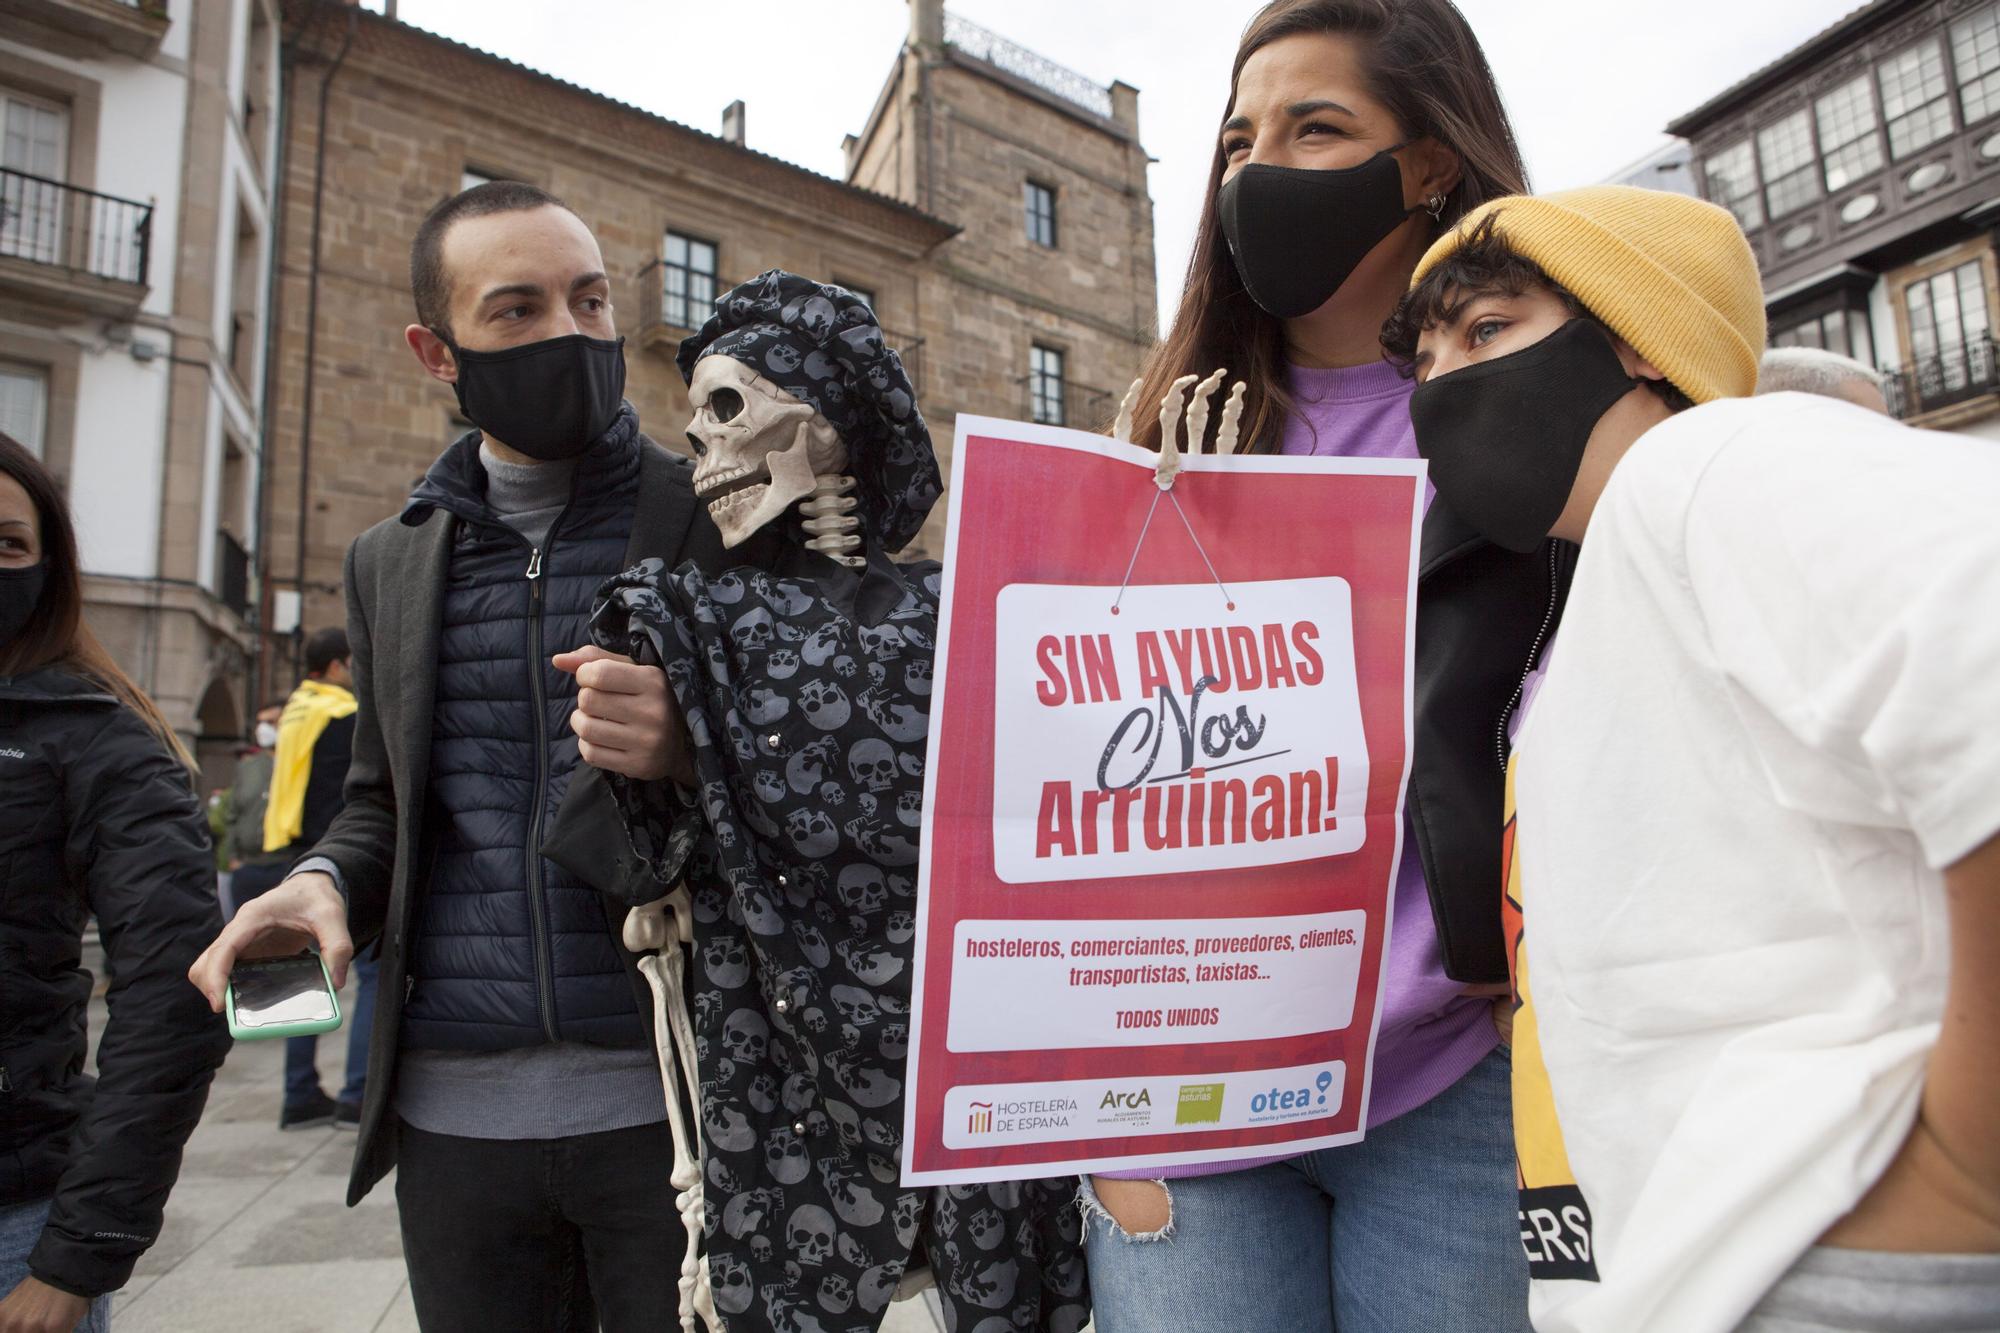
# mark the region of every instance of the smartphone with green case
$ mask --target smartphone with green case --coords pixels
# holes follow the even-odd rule
[[[239,961],[232,970],[226,994],[226,1010],[229,1032],[237,1040],[256,1040],[313,1035],[337,1029],[342,1021],[338,998],[322,957],[309,951],[287,957]]]

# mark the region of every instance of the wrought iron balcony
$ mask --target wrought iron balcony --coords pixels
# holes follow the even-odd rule
[[[247,619],[250,605],[250,559],[246,550],[228,531],[219,529],[217,533],[217,581],[218,599],[239,617]]]
[[[1106,119],[1113,118],[1113,104],[1110,90],[1075,72],[949,11],[944,15],[944,35],[946,44],[977,60],[981,60],[1049,94]]]
[[[145,57],[155,53],[170,23],[165,0],[9,0],[0,7],[8,16],[28,18],[128,56]]]
[[[143,300],[147,287],[153,205],[99,193],[10,169],[0,169],[0,290],[13,297],[112,316],[131,315]]]
[[[1895,417],[1905,420],[2000,392],[2000,346],[1991,334],[1963,343],[1943,348],[1937,355],[1914,362],[1910,367],[1886,371],[1885,396]]]

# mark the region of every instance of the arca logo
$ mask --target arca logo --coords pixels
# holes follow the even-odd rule
[[[1100,1110],[1115,1109],[1139,1109],[1152,1107],[1149,1089],[1142,1089],[1135,1093],[1122,1093],[1114,1091],[1106,1091],[1100,1104]]]

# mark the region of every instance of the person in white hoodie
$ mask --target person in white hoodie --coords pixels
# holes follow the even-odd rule
[[[1431,249],[1383,340],[1419,377],[1411,414],[1441,502],[1498,544],[1520,550],[1553,534],[1583,547],[1565,619],[1527,693],[1510,760],[1507,900],[1518,1006],[1512,1040],[1522,1228],[1537,1329],[1675,1333],[2000,1329],[2000,700],[2000,450],[1973,440],[1910,429],[1849,403],[1791,392],[1753,398],[1765,324],[1754,257],[1731,216],[1701,201],[1622,186],[1489,203]]]

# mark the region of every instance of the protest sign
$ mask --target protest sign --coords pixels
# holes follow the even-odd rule
[[[1408,750],[1416,541],[1424,500],[1421,462],[1277,457],[1189,457],[1170,493],[1156,487],[1152,454],[1084,432],[961,416],[953,471],[944,599],[928,754],[904,1170],[907,1183],[944,1183],[1283,1154],[1360,1137],[1401,833]]]

